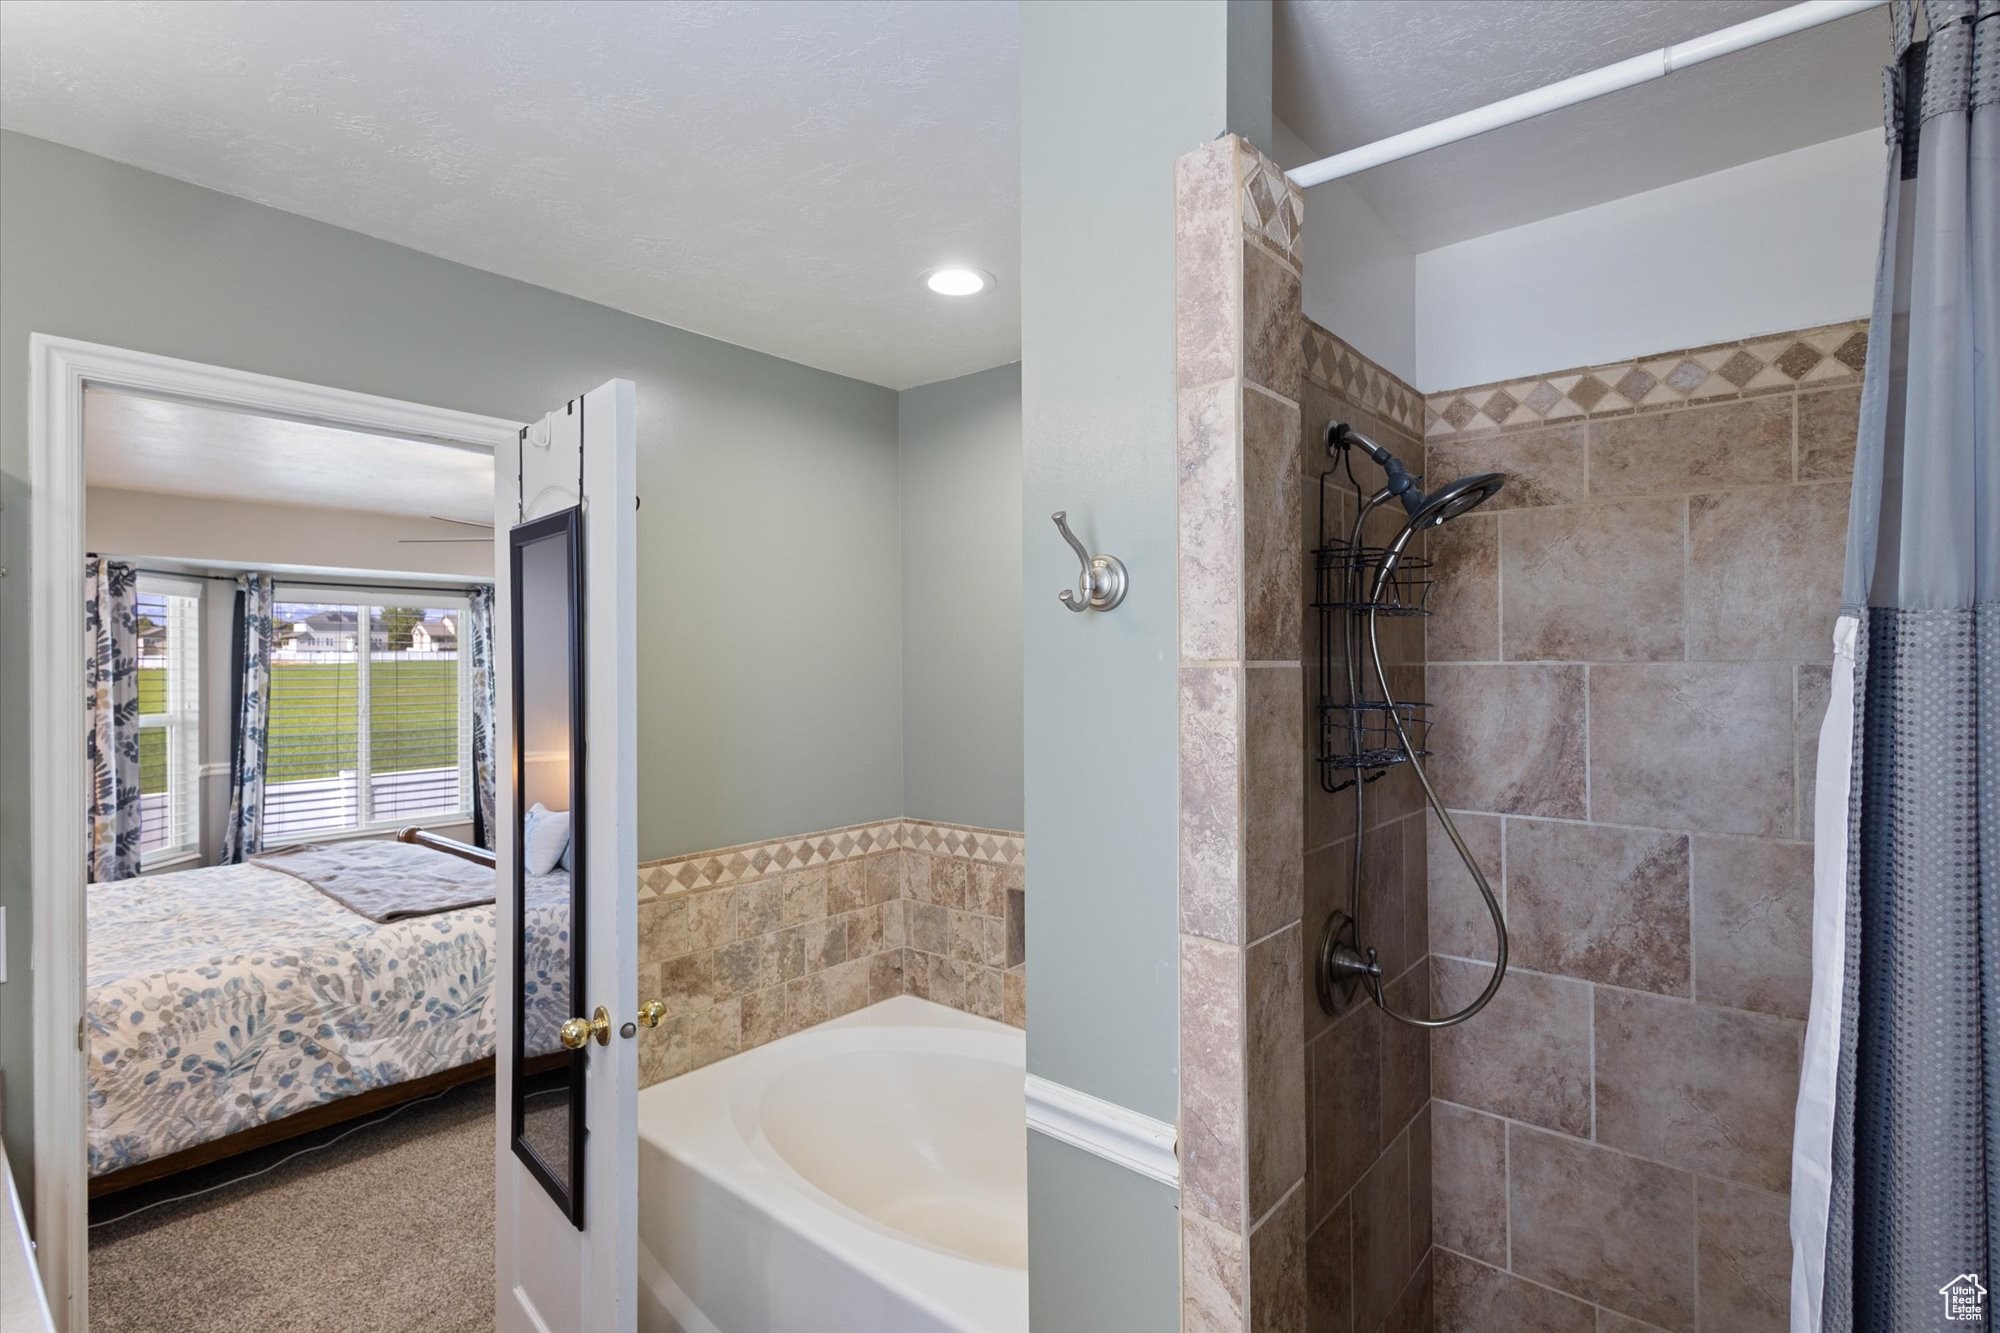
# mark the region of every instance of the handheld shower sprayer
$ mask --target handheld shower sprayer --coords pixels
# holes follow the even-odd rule
[[[1343,647],[1348,702],[1337,705],[1323,664],[1320,704],[1323,712],[1347,711],[1353,768],[1375,770],[1351,784],[1354,794],[1353,870],[1348,910],[1330,914],[1323,932],[1314,970],[1319,1001],[1328,1014],[1359,985],[1389,1017],[1418,1028],[1442,1028],[1465,1021],[1485,1007],[1497,992],[1507,968],[1509,934],[1496,896],[1436,791],[1421,760],[1425,752],[1410,735],[1423,706],[1398,702],[1390,687],[1380,645],[1377,620],[1385,610],[1385,597],[1401,587],[1396,574],[1415,535],[1472,511],[1501,490],[1506,478],[1500,473],[1473,474],[1425,493],[1421,479],[1385,448],[1344,423],[1329,423],[1325,434],[1328,452],[1342,456],[1350,480],[1354,472],[1346,451],[1356,448],[1380,467],[1386,479],[1380,490],[1366,500],[1356,481],[1357,512],[1347,545],[1318,552],[1322,561],[1344,554],[1350,590],[1345,598],[1319,598],[1322,617],[1338,606],[1353,613]],[[1360,902],[1364,873],[1365,786],[1392,765],[1407,763],[1484,901],[1496,932],[1495,967],[1482,992],[1461,1010],[1439,1019],[1399,1013],[1387,1003],[1377,949],[1362,946]],[[1370,549],[1361,543],[1364,525],[1373,511],[1391,500],[1399,501],[1409,517],[1386,547]],[[1370,750],[1362,745],[1363,717],[1388,719],[1395,738],[1395,750]],[[1366,701],[1359,677],[1362,646],[1354,622],[1365,632],[1366,654],[1380,698]],[[1388,613],[1429,613],[1395,599]],[[1365,579],[1366,596],[1356,595]]]

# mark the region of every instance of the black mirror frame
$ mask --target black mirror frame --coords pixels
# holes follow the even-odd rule
[[[523,612],[523,549],[559,536],[564,541],[569,563],[568,647],[571,688],[570,768],[571,856],[570,903],[570,993],[573,1009],[584,1013],[586,884],[585,725],[585,636],[583,524],[581,507],[572,507],[514,527],[509,532],[512,616],[513,732],[512,774],[515,833],[512,873],[514,885],[514,1067],[512,1075],[510,1147],[575,1227],[583,1229],[586,1049],[538,1058],[546,1063],[565,1058],[569,1064],[570,1141],[569,1180],[561,1181],[523,1140],[525,1083],[533,1063],[526,1054],[524,992],[526,941],[525,805],[521,798],[524,767]]]

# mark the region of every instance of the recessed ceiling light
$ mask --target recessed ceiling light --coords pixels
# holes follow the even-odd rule
[[[965,266],[942,266],[928,271],[924,276],[926,284],[933,293],[949,296],[968,296],[981,293],[994,285],[993,276],[983,270]]]

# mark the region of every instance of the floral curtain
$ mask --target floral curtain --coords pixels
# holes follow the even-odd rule
[[[474,774],[474,839],[479,846],[492,848],[496,797],[495,752],[496,675],[494,669],[494,591],[491,585],[472,589],[468,599],[467,633],[472,709],[472,759]]]
[[[235,665],[238,682],[236,714],[233,727],[230,810],[224,834],[223,861],[234,865],[263,850],[263,804],[275,586],[271,574],[257,573],[238,577]]]
[[[139,874],[142,829],[137,644],[137,572],[131,565],[91,555],[85,561],[85,632],[86,753],[89,766],[87,873],[89,882],[98,883],[132,878]]]

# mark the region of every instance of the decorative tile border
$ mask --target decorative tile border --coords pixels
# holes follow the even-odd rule
[[[901,848],[1009,866],[1022,866],[1024,859],[1024,839],[1022,833],[917,820],[898,821]]]
[[[1248,144],[1238,139],[1242,203],[1242,220],[1246,232],[1282,257],[1297,271],[1302,267],[1299,245],[1303,207],[1303,193],[1275,164]]]
[[[1807,386],[1820,387],[1860,382],[1866,356],[1867,320],[1858,320],[1763,338],[1741,340],[1515,381],[1500,382],[1428,395],[1424,405],[1424,435],[1429,439],[1581,418],[1629,414],[1642,410],[1721,401]]]
[[[793,870],[830,865],[882,851],[908,849],[1009,866],[1023,864],[1025,843],[1020,833],[916,820],[897,819],[866,823],[789,838],[745,844],[642,863],[639,869],[639,901],[681,893],[719,888]]]
[[[1417,390],[1359,352],[1336,335],[1309,320],[1305,324],[1305,375],[1312,381],[1407,430],[1413,438],[1421,434],[1425,413],[1425,399]]]
[[[640,864],[640,901],[647,901],[649,897],[722,887],[789,871],[827,865],[899,847],[900,821],[878,821],[789,838],[744,844]]]

